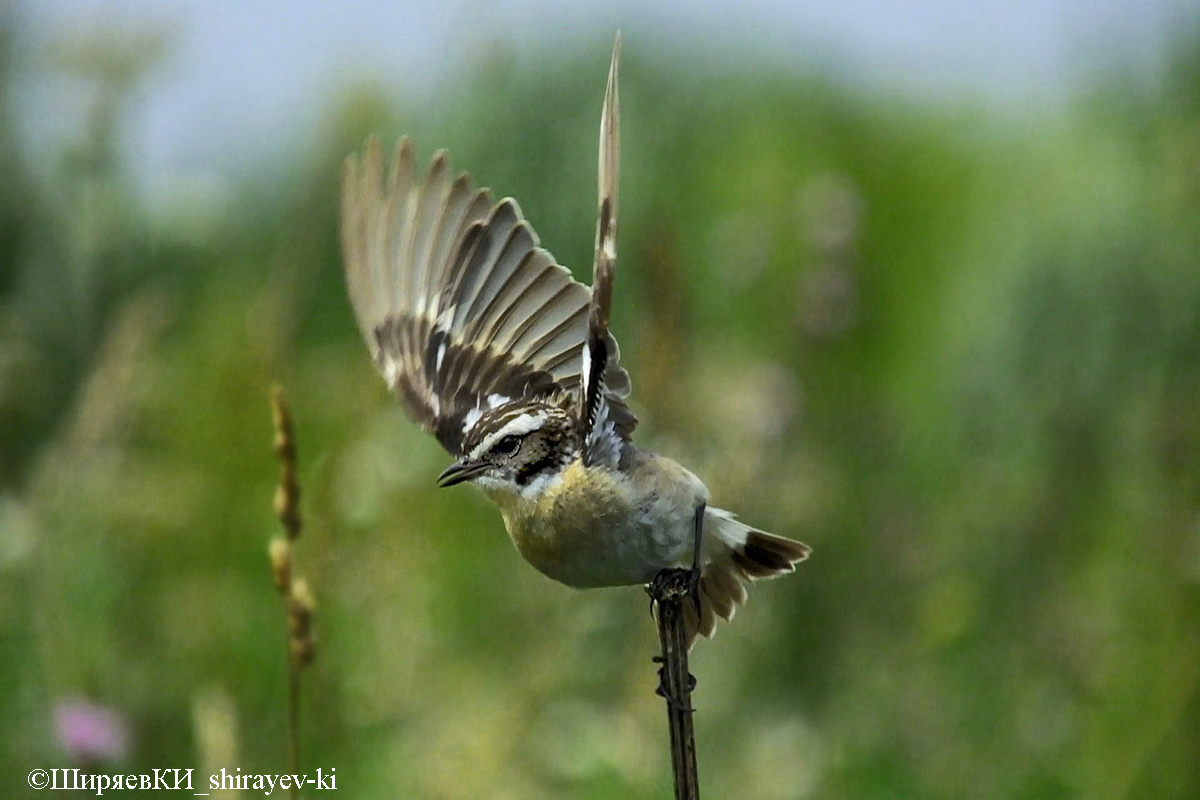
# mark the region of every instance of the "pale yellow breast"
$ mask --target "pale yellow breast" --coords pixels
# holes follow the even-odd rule
[[[693,512],[700,498],[707,494],[699,480],[671,460],[652,455],[629,475],[601,468],[586,468],[576,460],[532,498],[504,491],[484,490],[500,509],[510,535],[519,552],[537,569],[555,580],[577,587],[622,585],[646,582],[661,568],[680,561],[683,553],[690,553]]]

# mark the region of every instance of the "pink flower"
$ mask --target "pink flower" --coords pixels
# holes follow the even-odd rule
[[[129,741],[129,728],[127,720],[122,714],[107,707],[76,698],[58,700],[54,707],[54,725],[59,745],[64,753],[77,760],[86,761],[106,760],[112,761],[123,759],[127,753]]]

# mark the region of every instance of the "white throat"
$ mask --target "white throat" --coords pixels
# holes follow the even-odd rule
[[[523,485],[511,480],[492,475],[482,475],[473,480],[490,498],[499,503],[502,498],[527,502],[536,502],[544,493],[561,485],[565,468],[539,474],[527,483]]]

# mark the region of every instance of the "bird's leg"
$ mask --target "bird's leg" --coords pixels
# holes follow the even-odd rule
[[[646,587],[653,609],[657,606],[659,631],[664,654],[653,656],[653,662],[659,665],[658,673],[659,681],[656,693],[666,699],[669,707],[680,712],[693,712],[688,698],[696,685],[696,678],[687,671],[686,643],[684,634],[683,603],[687,601],[683,595],[694,592],[694,570],[686,568],[667,568],[660,571]],[[684,676],[681,687],[682,697],[673,689],[668,670],[668,655]]]
[[[703,524],[706,507],[706,503],[702,503],[696,508],[694,526],[694,555],[689,584],[689,594],[692,600],[697,619],[698,626],[701,618],[700,580],[702,575],[701,554]]]

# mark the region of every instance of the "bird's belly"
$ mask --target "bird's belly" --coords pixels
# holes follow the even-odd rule
[[[633,524],[602,525],[595,521],[577,521],[559,520],[557,526],[550,519],[539,523],[520,525],[509,524],[509,531],[519,551],[534,567],[552,579],[577,588],[585,588],[646,583],[661,569],[681,561],[684,547],[691,537],[685,536],[682,528],[671,529]]]
[[[585,477],[582,466],[571,465],[563,474],[562,481],[531,503],[499,503],[508,530],[519,552],[538,570],[553,579],[573,587],[584,588],[646,583],[661,569],[691,560],[694,537],[695,498],[668,491],[638,498],[626,476],[611,471],[590,469]]]

